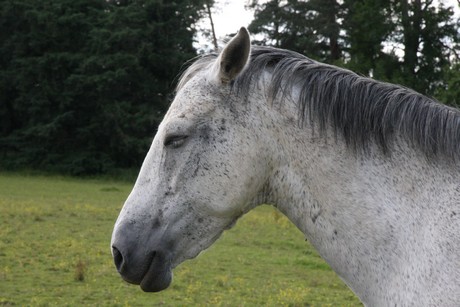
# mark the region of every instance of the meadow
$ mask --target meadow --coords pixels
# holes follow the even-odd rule
[[[0,306],[361,306],[360,302],[305,240],[303,235],[283,216],[272,207],[262,206],[243,217],[234,228],[228,231],[208,250],[195,259],[185,262],[175,269],[173,282],[170,288],[160,293],[144,293],[138,286],[130,285],[122,281],[115,269],[110,252],[110,239],[113,226],[124,201],[132,188],[132,183],[112,180],[80,179],[52,176],[28,176],[11,173],[0,174]]]

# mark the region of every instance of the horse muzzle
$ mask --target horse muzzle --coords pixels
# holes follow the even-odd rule
[[[129,228],[117,227],[113,234],[112,243],[112,253],[115,265],[122,278],[129,283],[140,285],[143,291],[148,292],[157,292],[166,289],[170,284],[172,280],[172,253],[161,243],[151,244],[155,242],[142,242],[138,236],[130,236]],[[137,237],[137,240],[132,239]]]

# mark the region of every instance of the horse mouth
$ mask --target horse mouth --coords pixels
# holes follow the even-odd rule
[[[146,260],[141,262],[142,264],[133,266],[132,264],[128,267],[126,260],[121,253],[116,247],[113,247],[114,260],[118,271],[123,279],[127,282],[136,285],[140,285],[141,289],[146,292],[158,292],[168,288],[172,280],[172,274],[171,257],[166,256],[163,252],[152,252],[150,256]]]
[[[152,258],[150,264],[141,281],[140,284],[141,289],[145,292],[158,292],[168,288],[171,283],[172,279],[172,272],[171,261],[170,257],[166,257],[163,253],[153,252]]]

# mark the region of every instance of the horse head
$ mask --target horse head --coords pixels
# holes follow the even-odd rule
[[[263,123],[251,119],[255,106],[242,102],[240,97],[232,89],[232,81],[244,71],[250,52],[250,39],[246,29],[242,28],[217,57],[201,70],[183,77],[173,102],[159,127],[132,191],[124,205],[113,230],[112,241],[112,251],[117,270],[127,282],[140,285],[144,291],[159,291],[168,287],[172,279],[172,269],[185,260],[193,258],[213,243],[225,229],[230,228],[240,216],[258,204],[257,197],[264,188],[270,168],[269,148],[263,148],[263,137],[258,131]]]

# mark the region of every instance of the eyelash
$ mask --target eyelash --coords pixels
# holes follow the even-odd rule
[[[177,148],[183,145],[188,137],[187,135],[172,135],[167,137],[166,137],[164,142],[164,146],[167,147]]]

